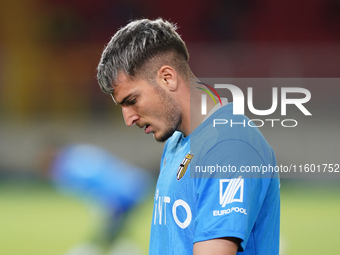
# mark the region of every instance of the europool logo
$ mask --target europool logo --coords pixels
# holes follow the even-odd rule
[[[287,105],[294,105],[306,116],[310,116],[312,115],[303,104],[307,103],[311,99],[311,95],[310,91],[304,88],[296,87],[281,87],[281,116],[287,116]],[[213,87],[201,82],[198,82],[211,90],[219,100],[219,101],[222,106],[221,98],[215,89],[227,89],[231,92],[233,99],[233,115],[244,115],[245,111],[245,97],[241,89],[234,85],[228,84],[215,84]],[[219,125],[230,124],[231,126],[236,125],[240,125],[254,127],[261,127],[268,123],[273,128],[277,122],[280,122],[282,127],[294,127],[298,125],[297,120],[293,119],[253,119],[249,120],[247,124],[245,120],[240,123],[225,119],[214,119],[213,126]],[[253,101],[253,87],[247,87],[247,104],[250,112],[258,116],[266,116],[275,112],[278,106],[278,87],[272,87],[272,104],[270,108],[265,110],[259,110],[254,108]],[[206,94],[202,94],[201,99],[201,115],[207,115],[207,99]],[[302,98],[288,98],[288,93],[299,93],[305,96]],[[196,87],[204,91],[212,97],[216,106],[217,102],[211,92],[206,89]]]

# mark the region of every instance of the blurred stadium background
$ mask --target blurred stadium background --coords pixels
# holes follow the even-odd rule
[[[163,145],[154,142],[152,136],[146,136],[132,128],[125,128],[119,108],[115,107],[110,97],[100,91],[95,78],[97,65],[103,48],[117,29],[132,19],[143,17],[150,18],[162,17],[178,24],[180,33],[187,44],[191,56],[190,64],[194,73],[200,77],[276,78],[339,78],[340,71],[340,0],[293,1],[247,0],[174,1],[100,0],[0,0],[0,254],[54,255],[65,254],[76,245],[88,243],[103,221],[100,213],[75,198],[59,194],[42,174],[46,147],[52,140],[62,144],[91,143],[106,149],[122,159],[152,173],[156,178]],[[340,199],[339,178],[306,179],[282,179],[281,193],[282,197],[282,255],[307,254],[338,254],[340,249],[337,243],[340,236]],[[301,128],[288,131],[269,129],[262,130],[276,152],[280,164],[323,163],[339,163],[339,91],[335,81],[332,86],[314,86],[312,93],[313,119]],[[153,199],[150,195],[150,201],[138,206],[130,213],[122,231],[112,245],[112,254],[147,254],[149,226],[151,218]]]

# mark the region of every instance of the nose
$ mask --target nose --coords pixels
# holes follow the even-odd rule
[[[127,106],[123,106],[122,109],[122,111],[124,119],[126,125],[130,127],[134,125],[135,123],[139,118],[139,117],[136,112],[136,111],[132,109],[132,107]]]

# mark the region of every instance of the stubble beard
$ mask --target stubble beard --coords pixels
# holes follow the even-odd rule
[[[181,112],[176,103],[174,99],[168,95],[163,91],[162,90],[161,95],[164,100],[163,108],[163,119],[165,116],[165,120],[166,128],[163,133],[160,137],[154,137],[157,142],[164,142],[169,138],[172,136],[175,131],[178,131],[178,128],[182,120],[182,116]]]
[[[162,142],[162,143],[164,142],[173,135],[174,132],[178,130],[177,129],[178,125],[170,125],[174,123],[170,123],[170,121],[169,121],[167,128],[161,136],[162,137],[154,137],[157,142]],[[181,119],[180,117],[179,119]]]

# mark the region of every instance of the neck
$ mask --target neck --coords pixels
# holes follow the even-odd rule
[[[202,94],[207,94],[202,90],[197,88],[197,87],[206,89],[204,85],[199,84],[197,78],[190,80],[190,86],[185,86],[186,92],[182,94],[190,96],[187,98],[183,98],[182,105],[182,121],[178,131],[181,131],[185,137],[191,134],[203,121],[206,116],[201,114],[202,100]],[[207,95],[207,113],[214,107],[214,103],[212,99]]]

